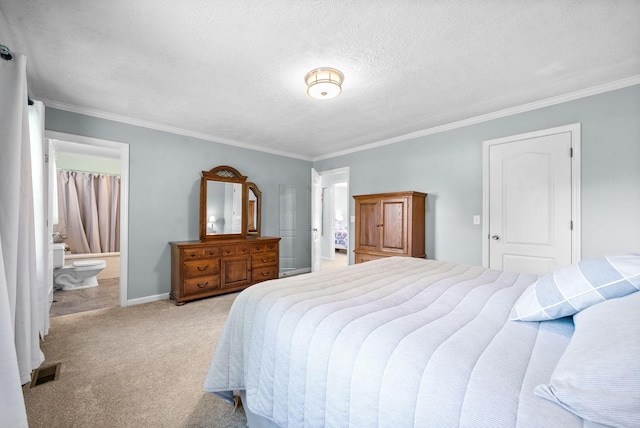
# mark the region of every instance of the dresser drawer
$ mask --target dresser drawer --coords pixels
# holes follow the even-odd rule
[[[221,255],[221,248],[217,246],[213,246],[211,247],[207,247],[202,249],[203,254],[205,258],[216,257],[220,257]]]
[[[221,247],[222,256],[233,256],[240,255],[249,254],[250,248],[248,244],[240,244],[238,245],[227,245]]]
[[[184,278],[192,278],[210,275],[215,275],[219,274],[220,270],[220,258],[215,258],[213,259],[205,259],[193,260],[185,261],[184,266]]]
[[[277,253],[273,252],[266,252],[262,253],[252,254],[252,267],[254,268],[258,267],[265,266],[275,265],[277,261]]]
[[[278,269],[274,266],[267,266],[263,267],[257,267],[259,268],[253,267],[252,272],[251,278],[253,283],[261,281],[278,278]]]
[[[278,248],[278,243],[276,242],[273,242],[269,243],[256,243],[251,245],[251,253],[259,253],[263,252],[276,251]]]
[[[182,250],[183,258],[185,260],[193,260],[206,258],[213,257],[218,257],[221,255],[221,251],[220,247],[207,247],[203,248],[186,249]]]
[[[211,275],[196,278],[186,279],[184,281],[184,296],[194,295],[203,293],[207,293],[214,290],[219,289],[220,285],[220,275]]]
[[[186,249],[182,250],[182,256],[184,260],[191,260],[200,259],[205,257],[204,254],[203,248],[196,248],[192,249]]]

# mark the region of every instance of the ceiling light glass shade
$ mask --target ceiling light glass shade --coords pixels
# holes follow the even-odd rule
[[[331,68],[319,68],[309,72],[305,77],[305,81],[307,85],[307,93],[310,97],[318,99],[329,99],[334,98],[341,93],[341,85],[344,79],[344,75],[338,70]]]

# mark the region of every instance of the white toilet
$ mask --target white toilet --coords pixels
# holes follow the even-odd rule
[[[54,288],[66,291],[94,287],[98,285],[98,283],[96,275],[102,271],[106,266],[105,260],[89,260],[77,261],[72,264],[64,266],[65,244],[63,243],[53,244],[53,262]]]

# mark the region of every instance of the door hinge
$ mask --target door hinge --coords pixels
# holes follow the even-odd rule
[[[573,221],[570,221],[570,230],[573,230],[574,228]]]
[[[49,162],[49,154],[45,154],[44,157],[44,162],[47,163]]]
[[[570,157],[573,157],[574,155],[574,150],[572,146],[570,149]]]

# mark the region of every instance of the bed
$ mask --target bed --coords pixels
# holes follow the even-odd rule
[[[640,351],[640,292],[640,254],[631,263],[621,262],[626,289],[600,298],[582,290],[565,310],[536,300],[544,292],[544,277],[491,270],[482,267],[411,258],[392,257],[338,269],[269,281],[250,287],[238,295],[232,307],[205,378],[204,389],[232,403],[236,393],[242,396],[250,427],[567,427],[637,426],[640,416],[640,365],[636,357]],[[605,379],[592,379],[589,367],[598,367],[597,375]],[[562,382],[569,378],[575,380],[569,387]],[[593,338],[592,330],[605,329]],[[538,318],[544,321],[513,320]],[[578,265],[572,268],[584,276]],[[615,270],[620,273],[620,261]]]
[[[336,220],[334,228],[334,238],[335,248],[337,249],[348,250],[348,240],[349,234],[347,226],[345,225],[343,221]]]

